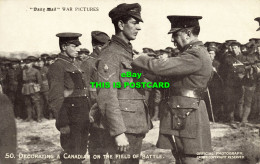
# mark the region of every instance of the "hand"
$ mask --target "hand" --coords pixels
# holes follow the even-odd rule
[[[163,61],[167,61],[169,57],[168,54],[162,54],[164,55],[160,55],[159,58],[159,59]]]
[[[65,126],[65,127],[60,128],[60,133],[63,134],[69,134],[70,132],[70,127],[69,126]]]
[[[126,152],[129,148],[129,143],[127,138],[124,133],[121,134],[115,137],[115,141],[117,146],[117,150],[119,150],[121,152]]]
[[[97,113],[99,109],[97,103],[96,103],[93,105],[92,106],[89,113],[89,117],[90,123],[94,123],[95,119],[94,120],[96,113],[97,115]]]
[[[73,89],[65,89],[64,92],[64,97],[68,97],[69,96],[73,93]]]

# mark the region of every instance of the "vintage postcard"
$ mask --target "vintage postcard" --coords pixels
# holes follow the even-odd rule
[[[207,42],[218,43],[219,52],[223,58],[216,59],[217,66],[213,64],[214,70],[213,81],[205,92],[207,95],[205,99],[207,109],[202,109],[208,112],[210,132],[212,152],[204,151],[198,152],[194,157],[203,159],[205,163],[226,163],[235,164],[260,163],[260,140],[259,136],[260,124],[259,79],[257,70],[260,59],[260,31],[256,31],[260,25],[260,0],[254,0],[162,0],[138,0],[134,1],[126,0],[0,0],[0,62],[1,68],[0,72],[1,92],[9,97],[7,101],[0,100],[1,104],[5,109],[1,109],[0,124],[0,162],[26,164],[43,163],[60,164],[62,159],[72,157],[63,153],[60,141],[60,132],[55,125],[55,114],[45,110],[48,99],[48,89],[41,92],[37,85],[33,85],[34,92],[41,93],[38,97],[27,97],[32,93],[25,88],[35,82],[21,68],[31,61],[43,61],[49,67],[56,59],[62,48],[59,44],[66,38],[67,43],[75,44],[82,52],[86,52],[87,58],[92,55],[96,45],[93,42],[93,31],[99,31],[107,34],[108,40],[115,40],[116,31],[111,19],[110,11],[121,3],[132,4],[137,3],[141,6],[132,7],[132,17],[137,20],[138,30],[132,39],[129,33],[122,33],[131,43],[135,54],[147,53],[145,49],[150,49],[150,57],[158,58],[161,54],[168,53],[168,57],[164,62],[181,54],[184,50],[179,48],[184,41],[178,41],[173,33],[167,33],[175,27],[181,28],[191,24],[183,24],[183,20],[174,25],[175,16],[192,16],[188,20],[192,20],[197,17],[195,24],[201,26],[197,39],[208,48]],[[104,159],[106,163],[115,158],[119,159],[136,158],[143,164],[163,164],[176,163],[179,159],[175,159],[170,149],[163,149],[156,147],[159,135],[161,108],[165,108],[164,91],[159,91],[162,79],[173,74],[164,72],[159,85],[153,83],[153,88],[159,89],[151,95],[148,105],[153,124],[153,128],[145,134],[142,143],[141,154],[134,155],[126,154],[111,157],[109,153],[92,153],[94,159]],[[244,74],[243,79],[251,76],[252,83],[241,84],[241,93],[245,96],[239,101],[240,92],[230,89],[229,82],[226,78],[227,67],[216,67],[224,63],[224,54],[232,44],[227,44],[227,40],[235,40],[234,46],[241,47],[240,53],[243,53],[242,47],[247,48],[246,53],[256,55],[254,61],[249,64],[246,60],[250,57],[245,55],[242,62],[233,62],[234,69],[241,63],[248,72]],[[242,118],[243,113],[239,117],[239,106],[234,107],[235,117],[231,123],[224,118],[229,117],[231,108],[229,102],[234,102],[240,103],[241,111],[247,111],[247,118]],[[113,76],[113,72],[107,75],[112,67],[106,62],[102,67],[103,74],[99,72],[100,77],[108,81]],[[134,74],[125,72],[120,76],[124,78],[141,79],[143,74]],[[77,158],[81,158],[84,164],[90,164],[89,146],[88,144],[86,154]],[[12,149],[13,144],[5,145],[2,137],[15,138],[16,146]],[[47,72],[42,72],[42,82],[48,86]],[[122,69],[132,70],[131,64],[122,62]],[[166,88],[174,87],[175,81],[162,84]],[[195,72],[189,72],[183,74],[179,73],[177,79],[188,76]],[[15,120],[16,128],[12,129],[11,123],[7,119]],[[65,97],[71,97],[70,88],[64,93]],[[182,69],[196,67],[191,64],[186,64]],[[14,110],[12,115],[4,113],[7,109]],[[127,7],[116,13],[121,16]],[[191,75],[188,81],[196,86]],[[183,39],[191,38],[188,31]],[[130,93],[121,98],[119,93],[117,99],[129,97]],[[182,100],[184,106],[190,102]],[[130,109],[133,104],[129,103],[129,107],[124,109]],[[137,99],[138,95],[133,93],[133,97]],[[19,66],[20,74],[15,71]],[[127,31],[123,25],[121,31]],[[32,108],[28,110],[28,101]],[[117,83],[110,86],[116,88]],[[224,42],[227,47],[223,50]],[[145,61],[142,67],[146,68]],[[56,102],[55,97],[50,99]],[[52,63],[47,62],[48,57]],[[59,86],[57,82],[57,95]],[[7,133],[8,129],[10,123],[10,131]],[[151,92],[148,88],[145,92]],[[199,95],[199,101],[203,101]],[[81,45],[77,45],[79,40]],[[73,66],[77,67],[77,62]]]

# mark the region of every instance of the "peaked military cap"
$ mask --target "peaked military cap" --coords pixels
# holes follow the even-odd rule
[[[202,19],[202,16],[187,16],[173,15],[169,15],[171,16],[167,16],[167,17],[169,20],[171,24],[171,28],[169,32],[167,33],[169,34],[174,33],[180,30],[180,29],[192,27],[199,26],[199,19]]]
[[[219,48],[219,43],[217,42],[206,42],[204,45],[207,47],[208,51],[217,51]]]
[[[260,17],[256,17],[258,18],[253,19],[259,23],[259,28],[255,31],[259,31],[260,29]]]
[[[42,54],[39,56],[43,59],[45,59],[50,56],[47,54]]]
[[[142,18],[141,17],[141,6],[137,3],[130,4],[122,3],[124,4],[119,4],[118,6],[114,8],[109,12],[109,16],[112,20],[113,21],[118,19],[122,17],[122,16],[126,16],[129,15],[142,22],[143,22]]]
[[[29,56],[23,60],[25,63],[29,63],[32,62],[37,61],[37,58],[34,56]]]
[[[106,33],[99,31],[92,31],[91,34],[92,39],[92,43],[100,44],[104,45],[106,43],[110,40],[110,38]]]
[[[231,41],[230,46],[239,46],[240,48],[241,45],[242,44],[236,41],[233,42],[232,43]]]
[[[149,53],[153,52],[154,54],[154,50],[150,48],[145,47],[144,49],[143,47],[143,52],[145,53]]]
[[[75,33],[67,32],[65,33],[59,33],[55,35],[58,37],[59,37],[59,43],[62,44],[70,43],[71,44],[75,44],[77,46],[81,45],[81,41],[80,43],[79,38],[80,37],[83,35],[79,33]]]
[[[226,45],[226,46],[230,46],[232,42],[236,42],[236,40],[227,40],[225,41]]]
[[[91,52],[89,50],[85,48],[81,48],[79,52],[79,54],[84,54],[82,53],[88,54]]]
[[[260,44],[260,38],[252,38],[248,40],[250,41],[248,42],[251,42],[255,44]]]
[[[226,40],[225,42],[229,44],[233,42],[236,42],[236,40]]]
[[[173,52],[174,50],[174,48],[172,47],[167,47],[164,49],[170,52]]]

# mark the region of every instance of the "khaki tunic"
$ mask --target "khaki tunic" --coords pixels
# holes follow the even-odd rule
[[[164,107],[161,108],[160,123],[160,134],[157,146],[160,148],[173,149],[172,139],[168,137],[172,135],[178,138],[180,138],[183,143],[182,144],[183,153],[188,154],[195,154],[198,152],[204,152],[211,151],[211,136],[208,116],[204,100],[199,100],[199,99],[181,96],[171,96],[163,103]],[[154,58],[147,56],[141,56],[133,61],[133,65],[140,67],[156,75],[166,76],[171,85],[170,88],[170,92],[174,89],[186,89],[193,90],[199,88],[206,88],[212,72],[212,67],[211,60],[207,51],[202,42],[197,40],[183,48],[179,56],[166,59],[168,60]],[[185,127],[182,131],[175,128],[176,120],[173,116],[171,110],[182,110],[184,109],[191,109],[195,110],[186,119]]]

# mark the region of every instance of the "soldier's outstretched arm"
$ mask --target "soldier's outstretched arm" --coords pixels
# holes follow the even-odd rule
[[[134,60],[132,64],[136,66],[140,67],[153,73],[157,75],[169,76],[176,75],[186,75],[195,72],[201,68],[202,66],[202,62],[199,55],[197,54],[195,50],[189,50],[187,51],[182,53],[180,56],[176,57],[172,57],[165,59],[159,59],[151,57],[147,55],[142,55]]]

